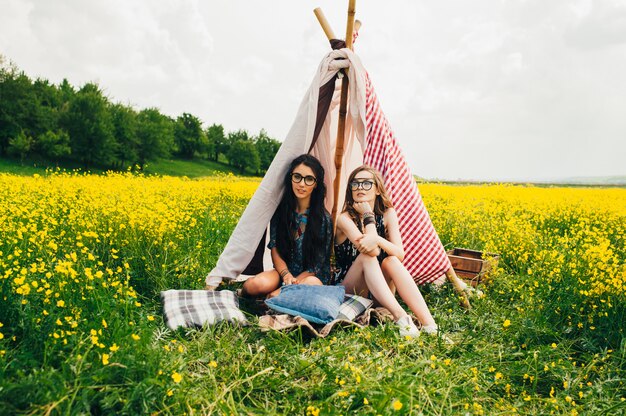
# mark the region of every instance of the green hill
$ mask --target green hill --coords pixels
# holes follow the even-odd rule
[[[239,176],[257,176],[255,172],[247,172],[242,175],[240,171],[231,167],[224,163],[210,161],[198,159],[189,160],[175,159],[165,159],[148,163],[144,170],[144,174],[153,175],[184,176],[191,178],[210,176],[220,173],[232,173]],[[46,169],[56,169],[57,167],[63,170],[83,170],[76,165],[71,163],[57,164],[38,161],[25,161],[22,163],[15,159],[0,158],[0,173],[9,173],[19,175],[45,174]],[[96,168],[88,171],[95,173],[101,173],[105,170]]]

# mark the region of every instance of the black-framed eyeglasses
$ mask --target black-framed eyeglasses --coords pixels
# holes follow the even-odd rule
[[[301,174],[297,173],[293,173],[292,172],[291,177],[292,182],[296,183],[300,183],[303,179],[305,181],[304,182],[307,186],[311,186],[315,184],[317,180],[316,179],[315,177],[311,175],[303,176]]]
[[[373,188],[374,182],[372,181],[367,180],[365,181],[351,181],[349,185],[351,190],[354,191],[358,190],[359,188],[364,190],[367,191]]]

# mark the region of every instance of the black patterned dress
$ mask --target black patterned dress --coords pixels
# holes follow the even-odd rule
[[[340,244],[335,244],[335,268],[331,278],[331,284],[340,284],[343,280],[349,269],[354,261],[360,253],[351,241],[347,238]],[[385,227],[382,215],[375,214],[375,224],[378,235],[384,238],[387,238]],[[383,260],[389,255],[381,249],[380,253],[377,257],[380,264]],[[360,231],[363,232],[361,222],[359,221],[355,223]]]

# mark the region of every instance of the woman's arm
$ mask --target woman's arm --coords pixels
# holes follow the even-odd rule
[[[283,281],[287,284],[291,284],[295,278],[288,270],[287,263],[283,260],[276,247],[271,248],[271,256],[275,270],[281,275],[281,281]]]
[[[401,236],[399,229],[399,224],[396,211],[392,208],[388,208],[384,215],[384,222],[386,226],[387,235],[388,239],[378,236],[378,246],[385,251],[388,255],[397,257],[401,261],[403,261],[405,253],[404,252]]]
[[[351,217],[347,212],[342,212],[337,220],[337,230],[342,232],[352,243],[356,245],[363,235],[354,223]]]
[[[357,227],[350,216],[347,212],[343,212],[339,217],[337,221],[337,228],[342,231],[345,235],[357,248],[361,253],[365,253],[371,256],[377,256],[380,252],[377,243],[377,236],[375,224],[371,224],[365,227],[365,233],[362,233]]]

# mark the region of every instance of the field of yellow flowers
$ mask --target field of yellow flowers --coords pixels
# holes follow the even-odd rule
[[[224,324],[202,330],[167,331],[160,313],[159,291],[172,288],[203,288],[205,274],[211,269],[259,181],[227,175],[196,180],[117,173],[91,175],[74,172],[29,176],[0,175],[0,284],[3,292],[0,313],[0,414],[205,414],[209,413],[366,414],[617,414],[626,412],[626,338],[626,267],[625,263],[626,189],[545,188],[507,185],[459,186],[424,184],[419,186],[439,235],[447,247],[468,247],[501,254],[499,265],[482,287],[486,294],[469,313],[458,308],[458,300],[448,288],[440,291],[423,290],[442,329],[457,343],[449,347],[436,338],[409,342],[398,337],[393,327],[385,325],[337,332],[334,337],[310,340],[300,334],[262,334],[254,325],[243,329]]]

